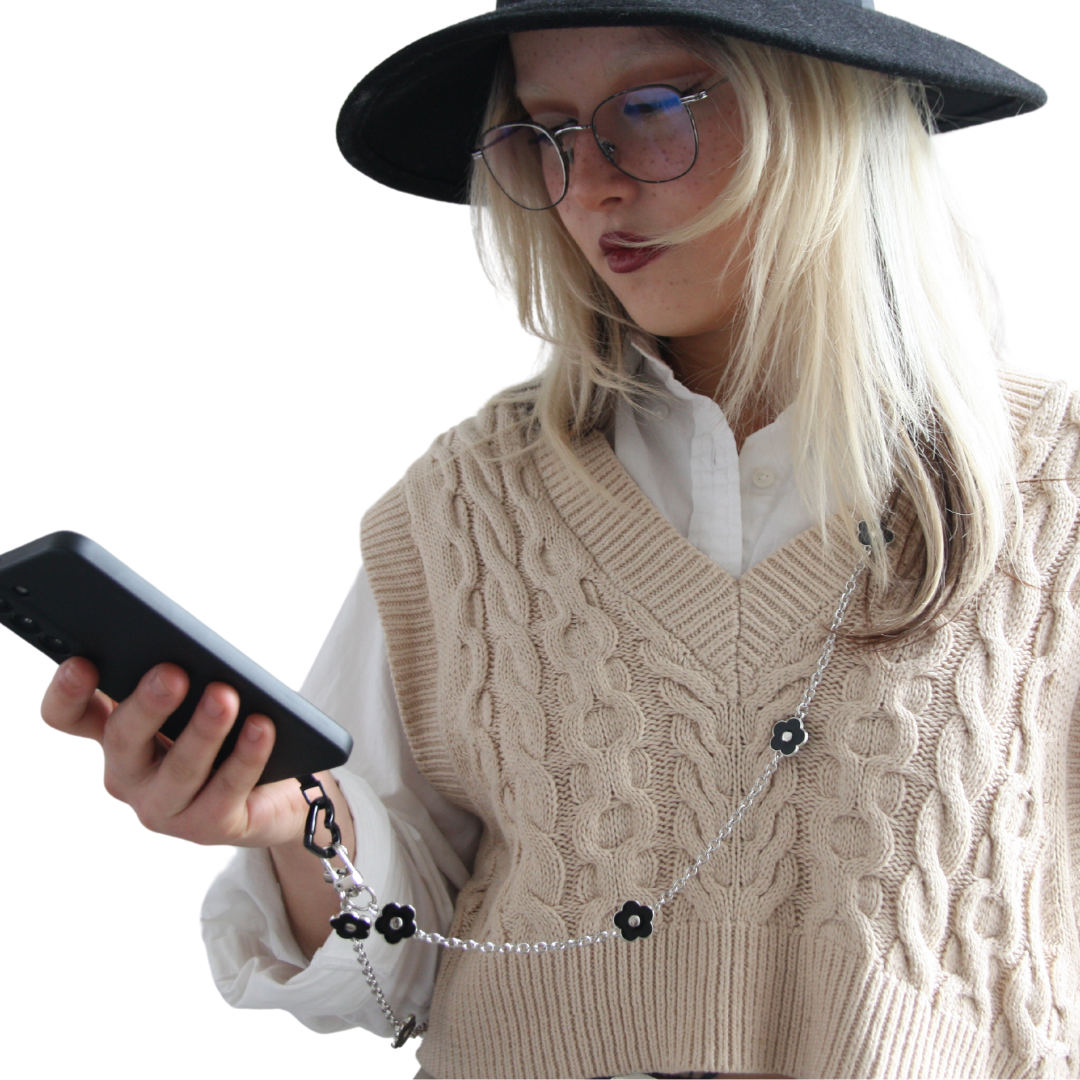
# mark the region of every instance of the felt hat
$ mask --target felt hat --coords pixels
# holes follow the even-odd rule
[[[873,9],[873,0],[497,0],[496,9],[419,39],[382,62],[361,81],[343,104],[337,127],[338,143],[347,161],[371,178],[398,190],[448,202],[465,202],[471,163],[502,43],[510,32],[573,27],[664,25],[718,33],[926,83],[939,131],[953,130],[1030,111],[1046,103],[1044,89],[969,47]]]

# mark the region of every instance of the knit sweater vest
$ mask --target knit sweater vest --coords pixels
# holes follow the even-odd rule
[[[1073,1076],[1080,1074],[1080,736],[1070,728],[1080,678],[1079,401],[1061,387],[1010,374],[1002,388],[1015,428],[1024,512],[1015,561],[930,632],[875,650],[841,638],[808,717],[809,742],[780,768],[732,837],[662,913],[650,938],[527,956],[448,951],[441,956],[429,1026],[418,1057],[435,1077],[607,1076],[636,1071],[747,1071],[802,1077]],[[709,843],[769,762],[772,725],[791,715],[817,663],[829,620],[853,565],[850,524],[834,518],[830,544],[817,529],[803,533],[735,580],[681,537],[639,491],[600,433],[581,442],[580,463],[612,499],[605,498],[542,445],[514,457],[513,411],[494,406],[445,435],[365,517],[362,548],[386,637],[402,719],[419,767],[439,792],[481,817],[484,828],[472,878],[458,896],[451,934],[483,941],[555,941],[607,929],[624,900],[653,901]],[[855,604],[848,621],[858,629],[867,607]]]

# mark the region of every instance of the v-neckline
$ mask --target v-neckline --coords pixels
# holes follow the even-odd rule
[[[777,646],[814,624],[826,626],[854,565],[843,517],[836,515],[828,521],[829,551],[819,527],[808,528],[736,579],[683,537],[637,486],[600,431],[581,439],[576,454],[589,475],[614,498],[604,500],[543,441],[536,447],[534,461],[559,514],[605,572],[715,672],[737,647],[741,658],[754,667],[775,657]]]

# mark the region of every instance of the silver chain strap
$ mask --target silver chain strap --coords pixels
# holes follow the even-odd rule
[[[466,940],[454,937],[446,937],[437,933],[431,933],[418,929],[413,936],[423,941],[448,949],[485,953],[510,954],[520,955],[561,951],[601,944],[620,936],[618,930],[609,930],[593,935],[583,935],[582,937],[550,942],[495,943],[490,941],[480,942],[472,939]]]
[[[368,930],[378,911],[377,898],[350,860],[333,820],[333,807],[323,790],[320,799],[311,800],[305,844],[321,858],[325,869],[324,878],[338,891],[342,916],[355,920],[354,926],[366,925]],[[625,936],[617,928],[560,941],[500,943],[447,936],[415,927],[411,936],[423,942],[447,949],[503,955],[524,955],[558,952],[599,945]],[[783,758],[798,749],[799,743],[791,751],[776,750],[774,741],[774,751],[768,765],[716,836],[675,881],[655,901],[654,910],[662,910],[692,880],[731,835],[765,789]],[[816,667],[788,724],[797,722],[804,742],[807,735],[801,729],[833,653],[839,631],[867,560],[864,555],[850,576],[840,597]],[[386,999],[359,936],[353,936],[352,945],[366,981],[382,1012],[395,1031],[394,1046],[399,1047],[412,1036],[418,1036],[426,1030],[426,1024],[417,1024],[414,1015],[399,1021]],[[318,811],[329,807],[325,823],[331,830],[333,841],[328,848],[317,848],[312,841]],[[321,787],[317,780],[307,776],[300,781],[303,788]],[[328,860],[336,855],[344,866],[336,869]],[[369,901],[361,906],[358,899],[366,893]],[[350,936],[336,926],[340,936]]]
[[[353,940],[353,948],[365,979],[381,1010],[390,1023],[394,1031],[393,1047],[399,1048],[411,1037],[422,1035],[427,1029],[427,1022],[417,1024],[415,1016],[411,1014],[403,1021],[399,1021],[393,1012],[383,992],[361,941]]]
[[[369,927],[379,910],[378,899],[373,889],[364,882],[361,874],[351,861],[347,849],[331,826],[332,844],[319,855],[324,868],[324,879],[338,892],[340,911],[337,921],[346,918],[345,926],[351,926],[355,929],[365,926]],[[360,936],[352,936],[351,944],[365,979],[382,1012],[394,1030],[393,1046],[399,1047],[411,1037],[423,1034],[427,1023],[417,1024],[413,1014],[400,1021],[393,1011],[379,983]],[[341,861],[342,867],[335,867],[326,856],[327,852]],[[309,800],[317,815],[319,807]],[[341,936],[345,936],[335,924],[335,929]],[[366,894],[366,903],[360,899]],[[321,787],[317,780],[313,786]]]

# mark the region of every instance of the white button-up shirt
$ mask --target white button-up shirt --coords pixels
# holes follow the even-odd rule
[[[738,453],[733,432],[714,400],[689,390],[678,381],[669,367],[655,359],[643,356],[639,376],[660,390],[660,396],[639,410],[624,404],[617,410],[613,432],[613,449],[624,467],[643,492],[685,538],[735,578],[815,523],[796,488],[792,468],[789,413],[783,412],[775,422],[749,436]]]
[[[403,732],[391,679],[385,640],[371,591],[362,569],[300,692],[353,734],[356,746],[348,764],[335,772],[357,828],[356,864],[382,902],[412,903],[422,928],[445,932],[451,919],[454,895],[467,879],[481,829],[477,819],[436,792],[418,770]],[[620,404],[611,434],[615,455],[642,491],[685,538],[736,578],[815,523],[793,480],[789,414],[749,436],[738,453],[732,431],[716,402],[684,387],[662,361],[642,355],[639,374],[659,389],[644,409]],[[358,1025],[386,1035],[387,1025],[359,970],[350,943],[332,934],[309,963],[293,939],[267,852],[243,848],[210,888],[203,910],[204,935],[215,980],[226,999],[236,1007],[285,1008],[313,1030],[330,1031]],[[384,991],[399,1015],[426,1016],[434,983],[436,948],[390,946],[374,935],[365,946]]]

